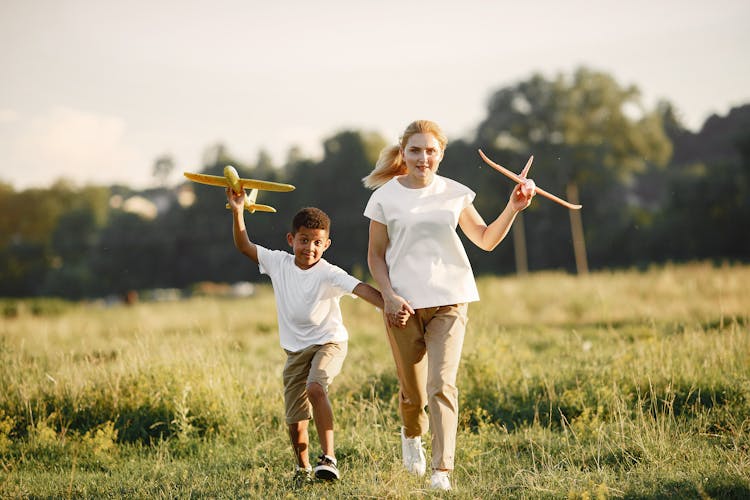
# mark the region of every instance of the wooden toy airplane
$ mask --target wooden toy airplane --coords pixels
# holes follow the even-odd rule
[[[227,188],[228,186],[237,194],[246,189],[252,189],[245,199],[245,209],[252,213],[256,211],[271,212],[277,212],[274,208],[268,205],[257,204],[256,201],[259,190],[286,192],[294,190],[295,186],[287,184],[251,179],[246,179],[240,178],[235,168],[227,165],[224,169],[224,176],[184,172],[184,176],[190,180],[199,183]],[[230,208],[229,204],[226,204],[226,208]]]
[[[568,208],[577,210],[582,208],[582,205],[578,204],[573,204],[554,195],[542,189],[535,185],[533,180],[525,178],[533,160],[533,154],[529,159],[521,174],[519,175],[493,162],[479,149],[478,151],[483,160],[489,165],[514,181],[524,186],[525,189],[533,189],[539,194]]]

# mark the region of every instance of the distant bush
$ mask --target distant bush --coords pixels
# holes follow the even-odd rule
[[[65,312],[75,305],[74,303],[58,298],[35,298],[31,299],[0,299],[0,311],[2,311],[2,317],[9,319],[18,317],[22,315],[29,315],[37,317],[52,316],[56,316]]]

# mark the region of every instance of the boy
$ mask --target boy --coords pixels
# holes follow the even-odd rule
[[[319,479],[336,480],[340,477],[334,452],[333,413],[327,394],[327,388],[342,367],[347,350],[348,332],[343,324],[339,301],[341,295],[354,294],[382,309],[384,302],[379,291],[324,260],[321,255],[330,247],[330,219],[322,210],[310,207],[301,209],[294,217],[291,232],[287,234],[287,241],[294,253],[269,250],[250,241],[244,222],[244,192],[237,194],[227,188],[227,196],[233,213],[233,235],[235,247],[259,265],[260,272],[270,276],[276,299],[280,342],[287,355],[287,360],[283,371],[286,420],[297,461],[295,477],[298,481],[309,481],[313,473]],[[311,417],[310,406],[319,437],[322,452],[314,469],[310,465],[308,451],[308,421]]]

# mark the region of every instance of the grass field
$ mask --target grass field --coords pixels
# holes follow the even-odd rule
[[[478,280],[483,301],[472,305],[459,379],[461,411],[454,492],[437,496],[428,489],[428,479],[411,477],[401,469],[396,377],[378,313],[362,300],[342,299],[351,341],[343,372],[331,387],[341,482],[295,488],[292,482],[293,458],[283,419],[281,372],[284,355],[278,346],[272,290],[262,285],[251,299],[207,299],[108,307],[50,301],[0,302],[0,425],[0,497],[275,498],[405,498],[438,496],[471,498],[750,498],[750,266],[691,264],[636,271],[601,272],[580,279],[560,272]],[[312,453],[319,452],[314,431]]]

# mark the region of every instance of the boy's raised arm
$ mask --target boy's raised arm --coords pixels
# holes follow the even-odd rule
[[[233,237],[236,248],[255,262],[258,263],[258,255],[256,245],[250,241],[247,232],[244,219],[244,213],[245,193],[243,189],[239,194],[234,193],[230,187],[226,189],[227,198],[231,208],[233,217]]]

